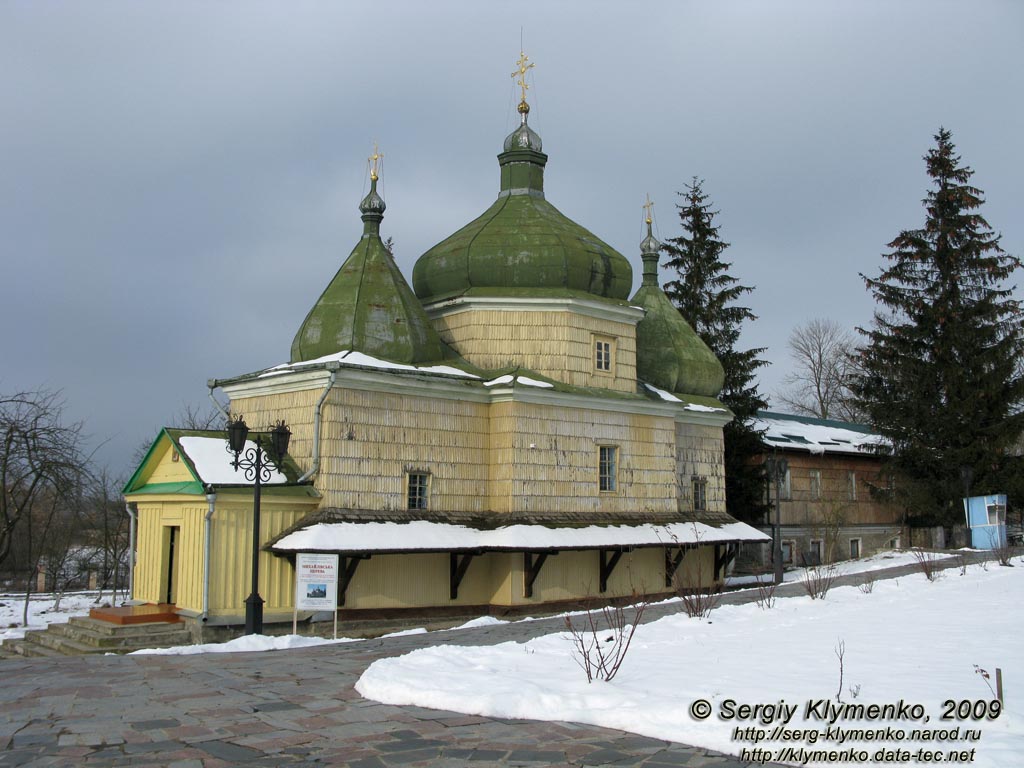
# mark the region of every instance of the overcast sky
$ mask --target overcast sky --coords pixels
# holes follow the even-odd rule
[[[920,226],[928,183],[922,159],[940,125],[947,128],[987,199],[983,212],[1013,255],[1024,256],[1024,4],[1015,0],[599,3],[51,2],[0,0],[0,392],[43,387],[63,390],[69,419],[83,419],[102,463],[123,472],[134,449],[188,403],[205,404],[206,382],[287,361],[292,335],[362,233],[357,205],[367,188],[366,160],[376,139],[385,155],[381,187],[388,206],[381,232],[394,238],[398,261],[408,279],[417,256],[482,212],[498,192],[497,152],[517,120],[512,73],[522,38],[533,63],[530,119],[548,154],[547,199],[631,259],[639,286],[643,202],[649,192],[662,240],[679,234],[675,195],[696,174],[715,204],[733,275],[754,288],[748,304],[760,318],[744,332],[743,345],[768,347],[762,391],[773,394],[790,366],[785,344],[793,327],[820,316],[850,327],[869,323],[873,304],[857,273],[877,275],[886,245],[902,229]]]

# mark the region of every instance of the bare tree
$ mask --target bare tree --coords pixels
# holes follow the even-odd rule
[[[127,580],[127,556],[129,545],[128,517],[119,492],[122,482],[115,481],[106,470],[102,470],[93,477],[83,508],[84,540],[94,553],[93,559],[98,578],[99,595],[96,603],[102,602],[104,590],[110,590],[112,599],[116,599],[116,593],[125,587]]]
[[[851,333],[833,319],[815,319],[793,329],[787,344],[794,369],[782,380],[786,390],[775,394],[780,402],[796,414],[855,422],[863,419],[853,402],[848,386],[852,368],[852,352],[854,348],[854,339]]]
[[[62,417],[63,406],[59,392],[36,390],[0,396],[0,564],[8,558],[17,528],[39,508],[53,510],[57,499],[79,485],[84,476],[87,460],[82,451],[82,423],[64,424]]]

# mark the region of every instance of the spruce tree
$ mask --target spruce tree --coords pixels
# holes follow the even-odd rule
[[[743,323],[757,319],[749,308],[735,304],[742,296],[753,291],[728,273],[732,264],[721,259],[729,244],[721,240],[714,220],[719,211],[714,211],[702,189],[703,181],[694,177],[683,193],[685,205],[676,205],[684,234],[666,241],[664,249],[668,256],[666,265],[677,272],[679,278],[666,283],[665,293],[723,365],[725,377],[720,399],[736,416],[724,429],[727,512],[736,518],[751,522],[760,522],[765,509],[763,471],[752,459],[763,452],[761,434],[752,428],[753,419],[767,404],[759,392],[755,375],[757,369],[767,364],[760,356],[765,348],[737,349]]]
[[[858,351],[858,371],[853,382],[854,395],[876,430],[888,440],[887,452],[896,478],[895,490],[910,515],[923,524],[950,524],[964,521],[960,500],[968,486],[974,494],[1004,492],[1008,486],[1007,450],[1021,434],[1024,384],[1018,369],[1022,351],[1020,307],[1006,282],[1021,263],[1001,250],[999,238],[978,211],[984,203],[981,191],[968,183],[974,171],[961,164],[949,131],[940,128],[935,147],[924,157],[932,186],[923,202],[927,212],[923,228],[902,231],[890,244],[880,276],[873,279],[861,275],[878,304],[870,330],[859,329],[866,341]]]

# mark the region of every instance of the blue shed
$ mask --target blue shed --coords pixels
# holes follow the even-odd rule
[[[1006,494],[971,497],[964,499],[967,525],[970,530],[972,547],[976,549],[989,550],[997,549],[1007,545],[1006,511],[1007,499]]]

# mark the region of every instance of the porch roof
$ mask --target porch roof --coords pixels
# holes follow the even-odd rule
[[[284,535],[268,547],[275,552],[373,552],[378,553],[479,551],[536,551],[604,549],[731,543],[741,541],[762,542],[770,539],[752,526],[736,521],[720,525],[711,525],[699,522],[678,522],[655,524],[563,526],[521,524],[485,529],[456,524],[423,520],[401,522],[387,521],[317,523]]]

